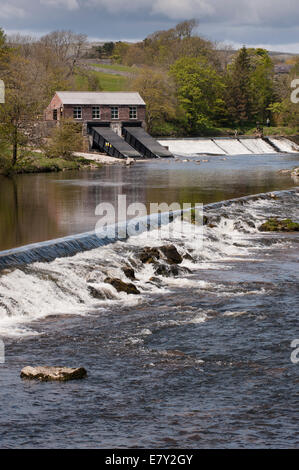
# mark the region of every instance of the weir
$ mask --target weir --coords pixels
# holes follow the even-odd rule
[[[140,233],[154,229],[169,223],[175,218],[192,209],[185,209],[187,210],[154,214],[136,219],[132,219],[125,223],[120,223],[106,228],[106,231],[98,232],[93,231],[43,242],[33,244],[13,249],[0,252],[0,270],[16,267],[37,262],[50,262],[57,258],[72,256],[80,252],[87,251],[122,240],[126,240],[129,236],[123,234],[129,234],[132,229],[136,232]],[[269,199],[276,195],[289,194],[298,192],[299,187],[291,190],[277,191],[269,193],[262,193],[214,203],[207,204],[203,207],[205,212],[234,204],[236,203],[241,204],[259,199]],[[115,232],[115,237],[107,237],[107,230]]]
[[[159,143],[164,146],[168,146],[169,150],[175,155],[188,156],[204,154],[202,155],[256,155],[265,154],[288,153],[299,153],[299,146],[287,138],[279,137],[275,138],[269,137],[259,137],[255,138],[249,137],[242,137],[238,138],[207,138],[163,139],[159,139]]]

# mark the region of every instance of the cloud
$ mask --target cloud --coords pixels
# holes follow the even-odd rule
[[[12,5],[9,3],[4,3],[0,8],[0,19],[12,19],[16,17],[21,18],[25,16],[26,16],[26,14],[25,10],[19,7]]]
[[[170,19],[181,20],[194,17],[200,19],[209,20],[215,22],[221,22],[249,24],[267,24],[274,23],[283,25],[289,23],[294,24],[294,22],[299,20],[298,0],[255,0],[190,0],[81,0],[83,6],[89,6],[98,7],[107,11],[113,14],[121,14],[127,12],[132,12],[138,14],[142,11],[146,14],[157,15],[162,15]]]
[[[47,5],[57,7],[64,7],[68,10],[76,10],[80,8],[80,4],[79,4],[78,0],[40,0],[40,3],[44,5]]]
[[[298,0],[117,0],[0,0],[1,4],[0,11],[0,23],[5,30],[32,31],[32,34],[46,33],[59,29],[72,30],[76,32],[84,32],[90,37],[117,40],[125,38],[132,40],[143,38],[156,31],[169,29],[179,22],[193,17],[199,20],[198,33],[210,40],[234,42],[240,44],[269,44],[273,50],[284,44],[297,52],[299,15]]]

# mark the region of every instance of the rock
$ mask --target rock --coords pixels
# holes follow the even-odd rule
[[[299,231],[299,223],[293,222],[291,219],[279,220],[275,218],[271,218],[259,227],[259,231],[269,232],[290,232]]]
[[[88,286],[88,290],[92,297],[97,298],[95,299],[105,300],[106,298],[106,297],[103,292],[102,292],[98,289],[97,289],[92,286]]]
[[[28,366],[23,368],[20,375],[22,377],[20,378],[35,379],[42,381],[50,381],[54,380],[59,381],[65,381],[84,378],[87,374],[86,370],[82,367],[76,368],[62,367],[40,366],[34,367]]]
[[[167,260],[170,264],[180,264],[183,260],[182,256],[179,254],[175,246],[173,245],[168,245],[160,247],[161,252],[163,253]]]
[[[148,282],[149,283],[159,287],[163,284],[162,283],[161,279],[158,278],[154,276],[150,278]]]
[[[182,357],[186,356],[187,355],[183,352],[179,350],[175,350],[169,349],[170,350],[166,350],[166,352],[168,355]]]
[[[129,166],[135,163],[135,160],[133,158],[129,158],[129,156],[126,160],[126,165]]]
[[[139,258],[142,262],[143,263],[153,263],[157,260],[160,259],[160,253],[158,249],[156,248],[145,247],[142,251],[139,257]]]
[[[140,292],[133,283],[126,283],[121,280],[117,278],[109,278],[109,277],[104,280],[104,282],[110,284],[119,292],[124,292],[128,294],[132,294],[136,295],[140,294]]]
[[[187,260],[194,261],[194,259],[187,251],[183,256],[183,258]]]
[[[177,276],[180,274],[192,273],[191,272],[188,268],[175,265],[171,265],[169,266],[164,264],[160,264],[156,269],[154,274],[167,277],[173,276]]]
[[[136,279],[135,277],[135,273],[133,269],[129,267],[126,267],[122,268],[122,269],[124,273],[128,279],[134,280]]]
[[[173,276],[177,276],[179,273],[178,267],[174,265],[170,266],[164,265],[165,264],[160,264],[155,271],[155,274],[158,275],[168,277]]]

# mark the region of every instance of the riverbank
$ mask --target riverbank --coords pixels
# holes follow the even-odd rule
[[[35,151],[29,151],[19,157],[16,164],[12,166],[11,161],[6,155],[0,159],[0,175],[8,176],[15,174],[38,173],[44,173],[65,171],[69,170],[96,169],[101,167],[101,162],[95,160],[91,161],[83,156],[77,156],[71,160],[67,160],[60,158],[47,158],[43,153]]]

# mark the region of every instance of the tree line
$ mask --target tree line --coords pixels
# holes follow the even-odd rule
[[[198,25],[196,20],[187,20],[166,31],[157,31],[142,41],[135,44],[119,42],[102,47],[102,51],[106,49],[106,57],[109,48],[111,60],[124,65],[137,66],[141,71],[131,85],[132,89],[139,91],[148,104],[148,125],[150,132],[157,134],[203,135],[218,128],[236,128],[241,132],[245,129],[253,127],[258,123],[263,124],[268,120],[274,125],[289,126],[297,126],[299,121],[298,108],[290,100],[292,79],[299,76],[299,57],[295,58],[293,67],[289,74],[279,77],[275,75],[274,63],[267,50],[259,48],[255,49],[243,47],[235,53],[231,48],[218,45],[199,36],[196,32]]]
[[[131,66],[134,71],[128,80],[128,90],[138,91],[147,103],[147,123],[149,132],[155,135],[199,136],[216,133],[219,128],[237,129],[241,132],[256,126],[257,122],[264,124],[268,118],[273,125],[298,127],[299,107],[290,100],[292,79],[299,77],[299,57],[295,58],[290,74],[275,76],[274,63],[267,50],[242,47],[239,51],[218,46],[197,34],[198,26],[196,20],[187,20],[166,31],[157,31],[138,43],[112,42],[102,45],[97,54],[110,58],[114,63]],[[55,31],[37,39],[17,35],[8,39],[0,28],[0,78],[5,81],[6,95],[5,103],[0,105],[0,148],[8,145],[12,150],[12,164],[16,163],[18,151],[30,141],[30,129],[38,120],[42,120],[44,111],[56,90],[101,90],[101,85],[94,73],[81,66],[81,59],[87,44],[87,36],[69,31]],[[86,79],[82,88],[75,79],[78,73]]]

